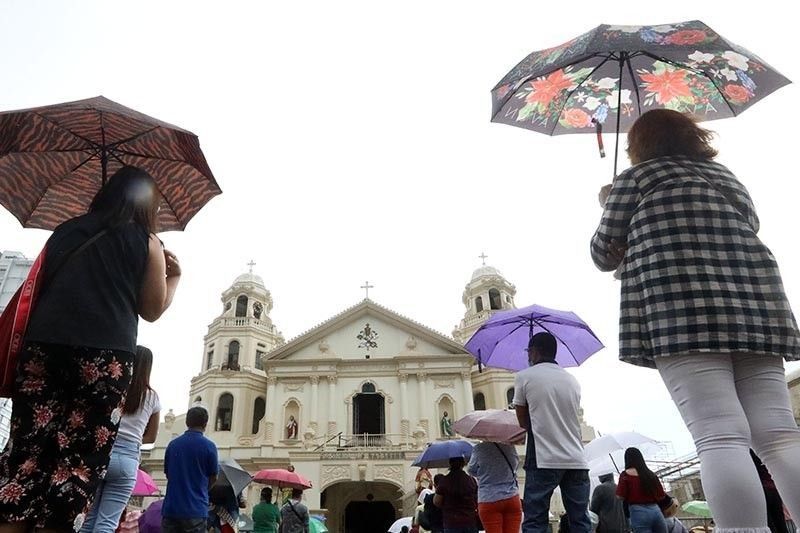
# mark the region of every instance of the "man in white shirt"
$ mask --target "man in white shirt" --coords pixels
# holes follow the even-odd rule
[[[529,340],[528,351],[529,368],[518,372],[515,377],[515,392],[513,401],[520,426],[528,430],[526,458],[524,467],[526,474],[523,506],[524,512],[522,533],[544,533],[550,530],[548,520],[551,497],[556,487],[560,487],[563,502],[568,516],[571,533],[590,533],[591,527],[588,511],[590,487],[587,465],[583,449],[579,416],[580,402],[580,387],[576,379],[556,364],[557,341],[551,333],[543,332],[535,335]]]

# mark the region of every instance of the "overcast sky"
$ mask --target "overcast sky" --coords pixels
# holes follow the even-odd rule
[[[223,191],[190,223],[186,232],[163,234],[164,242],[181,257],[185,275],[173,306],[159,322],[140,326],[140,343],[151,346],[157,358],[153,380],[165,407],[181,412],[187,407],[189,379],[200,370],[206,326],[221,312],[220,294],[254,260],[274,299],[273,320],[288,340],[363,298],[363,280],[374,283],[373,300],[447,334],[465,313],[460,297],[481,252],[518,288],[516,302],[574,310],[589,323],[608,347],[574,372],[581,382],[587,420],[602,432],[636,430],[673,443],[676,454],[692,451],[691,440],[656,373],[617,362],[619,283],[593,267],[587,245],[600,217],[596,191],[611,179],[612,161],[599,159],[593,135],[551,137],[490,122],[490,88],[528,52],[553,46],[601,24],[659,24],[699,18],[730,40],[747,47],[791,79],[800,78],[800,61],[791,40],[798,30],[788,3],[767,0],[741,7],[726,1],[611,2],[327,1],[285,2],[155,1],[119,2],[3,0],[0,6],[0,110],[20,109],[101,95],[195,132]],[[791,301],[800,306],[800,251],[797,244],[797,85],[777,91],[739,117],[709,124],[718,134],[719,161],[729,166],[749,188],[761,218],[761,237],[776,254]],[[0,248],[35,256],[49,233],[22,228],[8,212],[0,208]]]

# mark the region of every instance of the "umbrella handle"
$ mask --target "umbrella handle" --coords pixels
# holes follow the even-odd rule
[[[597,120],[596,118],[592,118],[591,121],[595,125],[598,147],[601,158],[605,158],[606,155],[603,142],[602,133],[602,123]]]

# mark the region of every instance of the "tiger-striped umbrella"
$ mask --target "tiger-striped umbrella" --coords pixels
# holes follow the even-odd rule
[[[25,227],[52,229],[65,220],[85,213],[94,196],[109,176],[124,165],[138,166],[153,176],[163,197],[159,218],[159,229],[164,231],[185,229],[188,222],[210,199],[221,192],[200,148],[197,137],[190,132],[150,117],[100,96],[95,98],[43,107],[0,113],[0,201]]]

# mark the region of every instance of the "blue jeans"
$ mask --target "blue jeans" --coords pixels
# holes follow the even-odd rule
[[[588,513],[590,490],[588,470],[542,469],[525,469],[526,475],[523,503],[524,519],[522,525],[522,533],[550,533],[549,514],[551,497],[556,487],[560,487],[561,495],[569,520],[571,533],[589,533],[591,529],[591,524]]]
[[[117,439],[112,450],[106,476],[101,482],[96,493],[80,533],[113,533],[118,526],[120,518],[132,494],[136,481],[139,462],[139,444],[122,439]]]
[[[655,504],[645,505],[633,504],[629,506],[631,527],[634,533],[667,533],[667,526],[662,512],[659,506]]]

